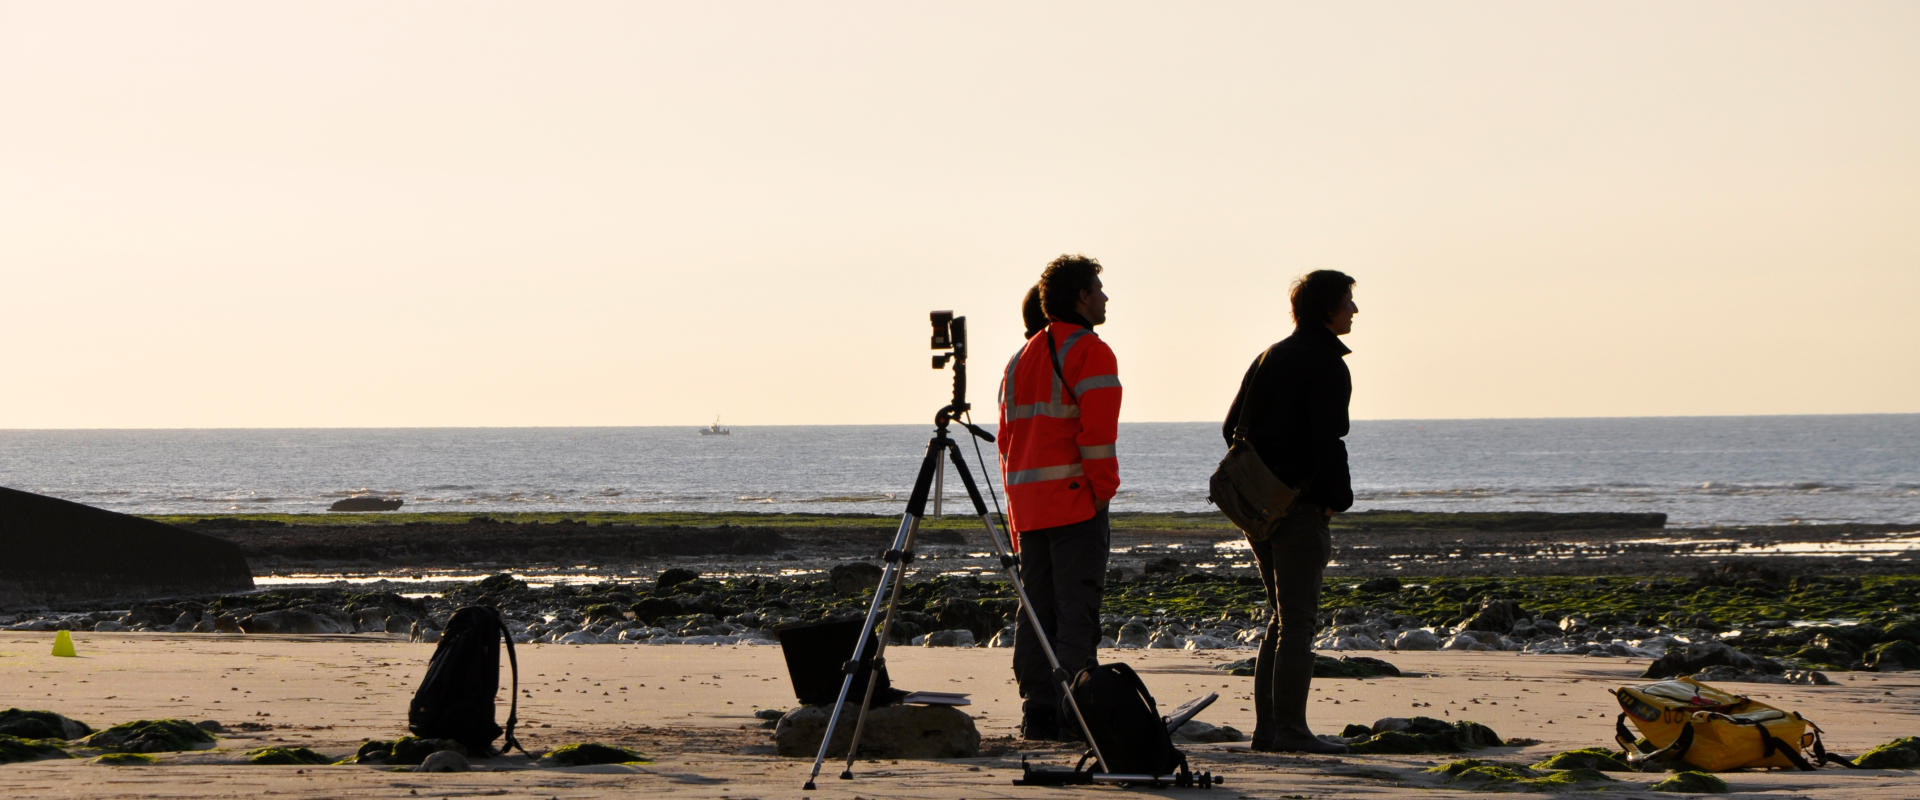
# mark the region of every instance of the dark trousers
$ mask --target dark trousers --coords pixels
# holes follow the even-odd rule
[[[1020,577],[1032,606],[1059,662],[1070,675],[1082,669],[1094,658],[1101,634],[1099,613],[1109,554],[1111,535],[1107,512],[1101,511],[1088,521],[1020,533]],[[1026,709],[1056,708],[1060,694],[1052,679],[1052,669],[1024,613],[1017,621],[1013,666]]]
[[[1254,701],[1256,706],[1255,744],[1313,737],[1305,718],[1314,662],[1311,646],[1316,629],[1324,569],[1331,556],[1330,530],[1324,508],[1297,502],[1268,539],[1250,544],[1259,567],[1271,614],[1255,667]]]

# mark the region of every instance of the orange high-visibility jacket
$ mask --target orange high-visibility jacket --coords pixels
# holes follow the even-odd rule
[[[1016,532],[1051,528],[1093,518],[1096,500],[1111,500],[1120,485],[1115,446],[1122,390],[1113,353],[1097,334],[1082,326],[1056,321],[1030,339],[1008,364],[1001,384],[998,446],[1009,507],[1009,527]],[[1049,336],[1057,349],[1059,373],[1050,362]]]

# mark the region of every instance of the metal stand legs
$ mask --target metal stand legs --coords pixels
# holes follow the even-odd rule
[[[880,626],[872,668],[846,754],[848,760],[839,778],[850,779],[879,672],[885,666],[884,655],[901,591],[906,564],[912,559],[912,546],[944,453],[950,458],[993,544],[1002,568],[1014,588],[1021,607],[1051,665],[1053,678],[1103,773],[1108,767],[1071,692],[1071,675],[1060,665],[1018,574],[1018,563],[1001,535],[955,442],[947,435],[944,411],[936,434],[930,441],[892,547],[885,553],[885,565],[868,611],[863,632],[872,630],[878,617]],[[852,657],[843,667],[843,683],[805,789],[812,791],[828,752],[859,667],[865,657],[867,637],[862,633]],[[880,618],[883,596],[885,616]]]

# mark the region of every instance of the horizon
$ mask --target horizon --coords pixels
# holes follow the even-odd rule
[[[516,425],[414,426],[268,426],[246,427],[52,428],[0,428],[0,433],[80,431],[254,431],[299,430],[565,430],[706,427],[698,422],[642,425]],[[1536,417],[1381,418],[1353,418],[1351,422],[1401,422],[1405,423],[1454,422],[1597,421],[1615,421],[1682,419],[1752,419],[1919,416],[1920,412],[1868,412],[1864,413],[1796,414],[1592,416]],[[878,423],[791,423],[737,424],[723,421],[722,427],[728,429],[807,427],[931,427],[931,423],[882,422]],[[1220,420],[1123,420],[1121,425],[1190,424],[1220,425]],[[976,422],[982,427],[997,426],[997,421]]]
[[[0,279],[10,292],[0,336],[12,344],[0,430],[673,426],[723,413],[768,424],[911,424],[937,409],[949,376],[927,370],[927,311],[946,308],[971,319],[973,397],[985,402],[1020,338],[1019,299],[1054,255],[1082,252],[1103,261],[1127,422],[1222,415],[1254,354],[1292,330],[1283,295],[1295,275],[1334,268],[1358,278],[1351,366],[1355,419],[1532,419],[1920,413],[1920,236],[1920,5],[1899,2],[1538,5],[1235,3],[1189,7],[1081,2],[953,8],[865,2],[736,5],[463,3],[275,5],[203,0],[158,5],[114,0],[90,5],[0,3]]]

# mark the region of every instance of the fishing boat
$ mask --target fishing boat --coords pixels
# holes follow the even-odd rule
[[[730,435],[730,429],[719,426],[719,416],[717,415],[714,423],[707,427],[698,430],[701,436],[716,435]]]

